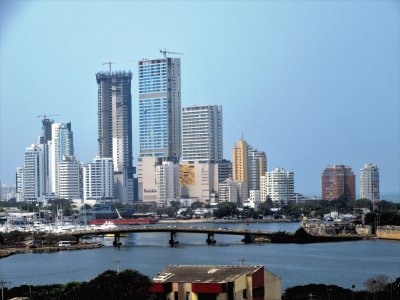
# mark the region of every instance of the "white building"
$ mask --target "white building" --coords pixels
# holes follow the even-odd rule
[[[22,190],[23,196],[24,201],[28,201],[32,202],[41,201],[41,202],[45,201],[44,197],[45,191],[45,165],[43,149],[43,145],[34,145],[34,144],[29,147],[27,147],[25,153],[23,173],[22,178],[23,186]]]
[[[260,151],[250,146],[248,148],[247,166],[248,190],[260,190],[260,176],[264,175],[267,170],[267,161],[265,152]]]
[[[50,192],[56,194],[54,195],[59,195],[59,191],[60,187],[59,182],[59,165],[62,160],[64,156],[74,156],[73,138],[73,134],[71,128],[71,123],[53,123],[51,126],[51,131],[52,137],[51,141],[48,141],[49,147],[49,157],[50,171],[49,175],[50,179]]]
[[[294,173],[289,171],[285,171],[285,169],[281,168],[277,168],[270,172],[265,173],[265,181],[266,186],[263,188],[266,190],[266,194],[270,196],[271,200],[275,202],[281,202],[283,201],[286,205],[290,201],[295,201],[294,192]]]
[[[171,161],[165,161],[160,165],[156,165],[156,183],[157,203],[162,206],[166,206],[169,202],[174,200],[179,197],[179,165]]]
[[[24,168],[20,167],[18,167],[16,171],[16,201],[19,202],[23,201],[23,178]]]
[[[218,190],[218,202],[231,202],[237,204],[238,202],[238,183],[231,178],[227,178],[227,179],[219,183]]]
[[[77,199],[81,198],[80,183],[80,162],[76,160],[74,156],[64,156],[62,161],[59,164],[59,198],[66,199]]]
[[[92,162],[87,164],[83,165],[83,196],[84,200],[95,200],[99,201],[107,199],[112,199],[114,195],[113,190],[113,158],[101,158],[97,156]]]
[[[204,106],[195,106],[187,107],[182,109],[182,161],[192,161],[196,160],[207,161],[218,161],[223,159],[223,144],[222,121],[222,106],[212,105],[206,105]]]
[[[376,165],[368,163],[370,164],[364,164],[363,168],[361,168],[360,173],[360,198],[368,199],[374,201],[379,201],[380,197],[379,182],[379,169]]]

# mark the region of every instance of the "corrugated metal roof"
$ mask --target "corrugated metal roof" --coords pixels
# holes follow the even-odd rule
[[[232,266],[188,265],[170,265],[159,273],[153,279],[154,282],[187,282],[210,283],[232,282],[241,276],[251,274],[264,267],[260,266]]]

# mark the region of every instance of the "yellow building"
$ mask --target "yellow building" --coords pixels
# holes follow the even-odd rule
[[[248,179],[248,146],[247,142],[242,139],[236,143],[232,150],[232,172],[233,178],[235,181],[247,183]]]

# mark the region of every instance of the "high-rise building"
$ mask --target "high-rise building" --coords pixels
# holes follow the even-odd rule
[[[165,57],[165,58],[149,60],[145,59],[138,62],[139,81],[139,125],[140,157],[150,156],[159,157],[181,157],[181,75],[180,58],[173,58]]]
[[[43,144],[37,145],[32,145],[26,148],[24,161],[23,176],[23,197],[24,201],[34,202],[39,201],[41,202],[44,201],[44,195],[45,191],[44,180],[45,175],[44,166],[45,165],[43,153]]]
[[[18,167],[16,171],[16,198],[17,202],[19,202],[23,201],[23,178],[24,168],[20,167]]]
[[[322,199],[327,200],[332,200],[337,199],[343,197],[349,200],[355,200],[355,176],[350,166],[340,165],[329,165],[323,170],[322,177]]]
[[[290,201],[295,201],[294,190],[294,173],[290,171],[286,171],[285,169],[281,168],[277,168],[270,172],[265,173],[266,180],[264,181],[266,185],[265,189],[268,196],[270,196],[271,200],[275,202],[283,202],[286,204]],[[263,198],[262,201],[266,201]]]
[[[122,72],[100,72],[96,74],[96,78],[98,86],[98,132],[99,154],[99,158],[113,158],[114,174],[114,181],[115,197],[123,202],[134,201],[134,172],[132,150],[132,124],[131,101],[131,86],[132,72]]]
[[[50,191],[55,194],[59,196],[59,188],[60,190],[59,181],[59,165],[62,160],[64,156],[74,156],[73,135],[71,128],[71,123],[53,123],[51,126],[51,130],[52,136],[51,141],[46,141],[49,145],[49,149],[50,181]]]
[[[239,182],[245,183],[247,191],[252,190],[260,190],[260,177],[264,175],[267,169],[267,162],[265,152],[261,152],[256,149],[252,147],[245,141],[241,138],[232,149],[232,169],[233,179]],[[247,199],[248,195],[247,193],[244,199]]]
[[[247,184],[248,180],[248,146],[247,142],[242,139],[236,143],[232,150],[232,171],[233,179],[238,182],[243,182]]]
[[[74,156],[64,156],[62,161],[59,164],[59,197],[62,199],[81,199],[81,193],[80,186],[81,188],[80,177],[80,162],[76,160]]]
[[[251,190],[260,190],[260,177],[264,175],[267,169],[266,163],[267,164],[265,152],[261,152],[257,151],[257,149],[250,147],[248,149],[248,189]]]
[[[195,106],[187,107],[182,109],[182,161],[189,161],[199,160],[203,161],[218,161],[223,159],[223,144],[222,121],[222,106],[212,105],[208,105],[206,106]]]
[[[93,159],[91,163],[85,164],[83,166],[83,196],[84,200],[95,200],[100,201],[113,199],[114,196],[113,192],[114,178],[113,180],[114,175],[113,158],[101,158],[98,156]]]
[[[364,164],[363,168],[360,171],[360,198],[368,199],[374,201],[380,201],[379,178],[379,169],[376,165],[368,163],[370,164]]]

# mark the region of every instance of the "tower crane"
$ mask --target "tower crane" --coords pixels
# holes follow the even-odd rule
[[[164,48],[164,50],[160,50],[160,54],[161,52],[164,56],[165,59],[166,57],[167,52],[169,54],[174,54],[183,55],[183,53],[174,52],[168,51]]]
[[[42,118],[42,120],[46,119],[48,117],[60,116],[62,115],[56,114],[47,114],[49,115],[45,114],[40,114],[42,115],[37,115],[38,118]]]
[[[114,64],[119,64],[124,63],[133,62],[133,60],[128,60],[130,61],[113,62],[109,61],[111,62],[105,62],[101,64],[104,65],[108,65],[109,67],[109,71],[111,74],[112,68],[111,66]]]

